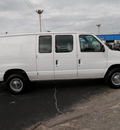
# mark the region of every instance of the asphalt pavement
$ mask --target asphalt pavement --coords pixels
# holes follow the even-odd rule
[[[77,80],[63,81],[37,82],[31,83],[31,85],[26,93],[19,95],[14,95],[10,93],[7,89],[4,84],[0,84],[0,129],[3,130],[21,130],[27,128],[29,129],[32,125],[33,126],[38,123],[49,120],[59,115],[61,115],[68,112],[69,111],[73,111],[68,109],[73,106],[75,105],[73,104],[87,102],[92,97],[96,95],[102,94],[102,93],[111,91],[111,89],[105,84],[104,80],[98,79],[96,80]]]

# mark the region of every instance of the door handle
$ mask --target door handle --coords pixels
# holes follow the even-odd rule
[[[56,60],[56,65],[58,65],[58,60]]]
[[[81,64],[81,60],[79,58],[78,62],[79,66]]]
[[[56,60],[56,67],[60,66],[59,65],[59,60]]]

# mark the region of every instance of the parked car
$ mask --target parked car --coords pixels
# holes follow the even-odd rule
[[[120,50],[120,43],[116,43],[115,45],[114,43],[114,50]]]
[[[112,50],[113,49],[112,44],[108,43],[104,43]]]

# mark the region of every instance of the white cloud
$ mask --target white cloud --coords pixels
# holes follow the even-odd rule
[[[0,34],[2,34],[6,32],[12,33],[37,32],[39,31],[39,19],[38,14],[34,11],[39,9],[43,9],[44,11],[42,15],[42,25],[43,31],[49,31],[47,30],[54,31],[79,31],[85,33],[83,32],[96,33],[97,35],[97,29],[96,24],[101,24],[101,33],[119,33],[120,31],[119,29],[120,25],[119,21],[120,19],[120,13],[119,9],[120,1],[118,0],[100,0],[102,1],[96,0],[62,0],[58,1],[54,0],[29,0],[29,1],[32,5],[33,6],[34,10],[32,8],[26,4],[25,0],[18,0],[20,1],[12,0],[3,0],[5,1],[0,1]]]

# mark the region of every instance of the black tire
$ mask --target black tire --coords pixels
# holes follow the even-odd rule
[[[19,94],[25,91],[27,86],[28,81],[26,77],[27,76],[25,76],[21,74],[13,74],[9,76],[7,80],[7,86],[10,92],[15,94]]]
[[[115,89],[120,88],[120,68],[115,68],[117,69],[114,69],[108,72],[108,73],[105,79],[108,85],[112,88],[117,88]]]

